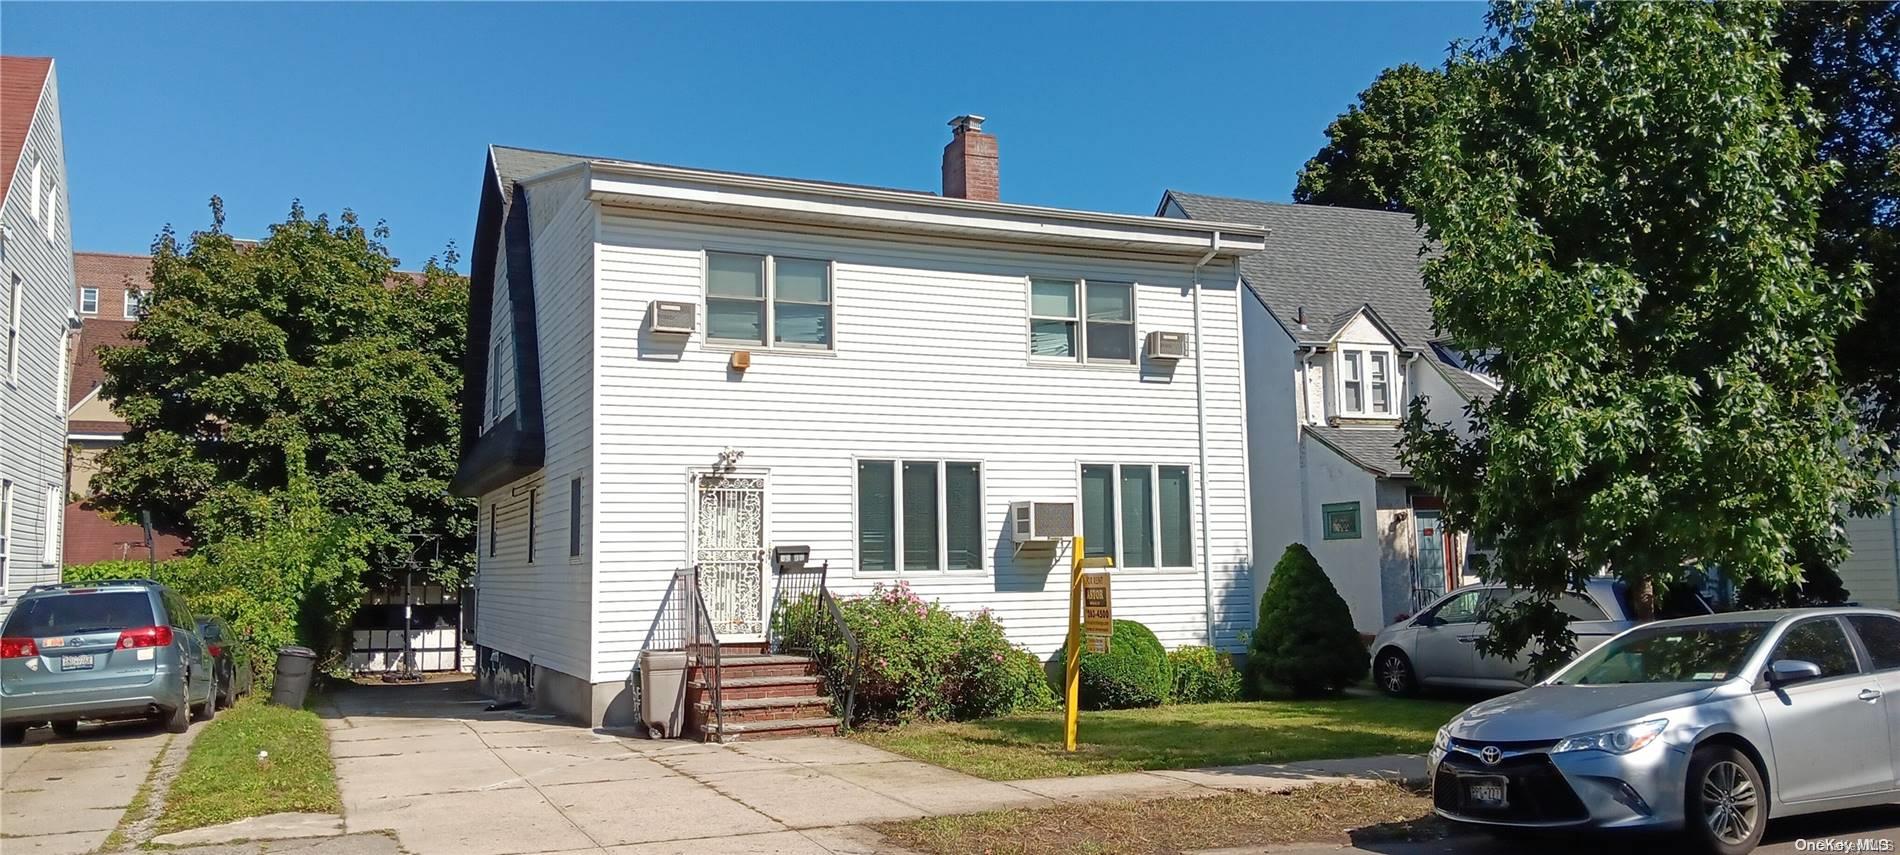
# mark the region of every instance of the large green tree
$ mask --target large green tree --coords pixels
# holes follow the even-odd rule
[[[333,226],[325,215],[308,219],[299,205],[259,243],[237,242],[224,232],[221,204],[212,199],[213,225],[182,244],[168,227],[154,243],[150,295],[130,336],[138,346],[104,349],[100,358],[107,376],[103,390],[129,425],[125,443],[107,453],[93,484],[102,504],[128,516],[149,508],[161,522],[200,542],[251,535],[260,523],[254,511],[288,483],[288,455],[299,454],[326,508],[359,521],[372,535],[371,568],[388,574],[401,570],[421,543],[426,569],[443,581],[457,578],[468,561],[473,531],[472,504],[446,492],[457,461],[460,369],[467,295],[466,280],[432,258],[419,274],[400,273],[382,243],[386,229],[366,230],[349,210]]]
[[[1419,170],[1424,135],[1437,113],[1444,81],[1443,74],[1408,63],[1384,70],[1345,113],[1339,115],[1326,129],[1327,144],[1301,169],[1292,199],[1298,203],[1412,212],[1408,184]]]
[[[1489,35],[1453,55],[1441,112],[1426,141],[1429,168],[1418,175],[1419,218],[1440,250],[1424,267],[1440,326],[1502,382],[1494,399],[1472,403],[1468,437],[1411,407],[1401,452],[1419,480],[1444,498],[1449,523],[1494,546],[1487,575],[1540,594],[1499,615],[1484,652],[1517,651],[1534,637],[1545,643],[1534,668],[1563,660],[1573,641],[1549,598],[1604,568],[1630,582],[1641,599],[1692,563],[1719,566],[1738,578],[1786,588],[1806,557],[1838,557],[1842,508],[1869,509],[1877,499],[1876,456],[1843,395],[1834,357],[1836,338],[1857,319],[1866,287],[1862,276],[1832,273],[1815,259],[1820,201],[1839,169],[1815,161],[1814,117],[1803,93],[1784,90],[1773,30],[1778,9],[1768,4],[1548,4],[1495,4],[1487,16]]]
[[[1900,2],[1814,2],[1788,4],[1777,24],[1777,44],[1790,55],[1782,73],[1786,86],[1809,92],[1819,117],[1817,157],[1841,164],[1841,179],[1823,193],[1819,217],[1821,232],[1817,257],[1833,271],[1845,274],[1864,264],[1873,289],[1861,321],[1841,338],[1838,352],[1842,372],[1863,405],[1861,417],[1893,440],[1900,440]]]

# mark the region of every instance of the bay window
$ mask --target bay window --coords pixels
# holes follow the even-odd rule
[[[1080,467],[1084,556],[1113,558],[1116,567],[1133,569],[1188,568],[1193,566],[1189,467],[1139,464],[1086,464]]]
[[[866,573],[929,572],[983,569],[983,507],[980,463],[965,461],[865,459],[856,463],[857,569]]]

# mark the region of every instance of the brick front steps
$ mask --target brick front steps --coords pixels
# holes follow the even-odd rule
[[[757,647],[736,649],[722,646],[720,696],[723,706],[723,718],[713,715],[712,668],[710,662],[691,666],[687,691],[687,732],[704,742],[725,742],[814,735],[836,735],[840,722],[829,714],[831,698],[824,692],[823,681],[810,657],[762,653]]]

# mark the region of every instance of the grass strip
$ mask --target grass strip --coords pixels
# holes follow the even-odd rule
[[[1091,855],[1169,853],[1212,848],[1306,842],[1371,844],[1379,841],[1437,839],[1445,834],[1441,823],[1430,816],[1430,799],[1393,783],[1367,785],[1335,784],[1314,785],[1282,793],[1227,792],[1219,795],[1141,801],[1125,800],[937,817],[874,826],[892,843],[928,855],[1012,855],[1080,853]]]
[[[1465,706],[1459,702],[1378,697],[1346,697],[1321,700],[1287,700],[1187,705],[1081,713],[1078,752],[1063,752],[1061,712],[1021,715],[959,723],[919,722],[886,729],[864,729],[853,737],[877,747],[976,776],[999,781],[1150,770],[1359,757],[1428,751],[1436,730]]]
[[[247,699],[220,715],[199,734],[169,791],[156,827],[159,834],[229,822],[249,817],[286,812],[341,813],[341,805],[326,733],[316,713],[269,705],[258,699]]]

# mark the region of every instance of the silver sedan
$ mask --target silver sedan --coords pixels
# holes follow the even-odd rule
[[[1631,629],[1607,641],[1532,688],[1475,705],[1441,728],[1429,758],[1435,810],[1449,820],[1501,829],[1681,829],[1703,850],[1734,855],[1754,849],[1770,818],[1880,804],[1900,798],[1900,613],[1866,608],[1827,608],[1736,613],[1658,622]]]

